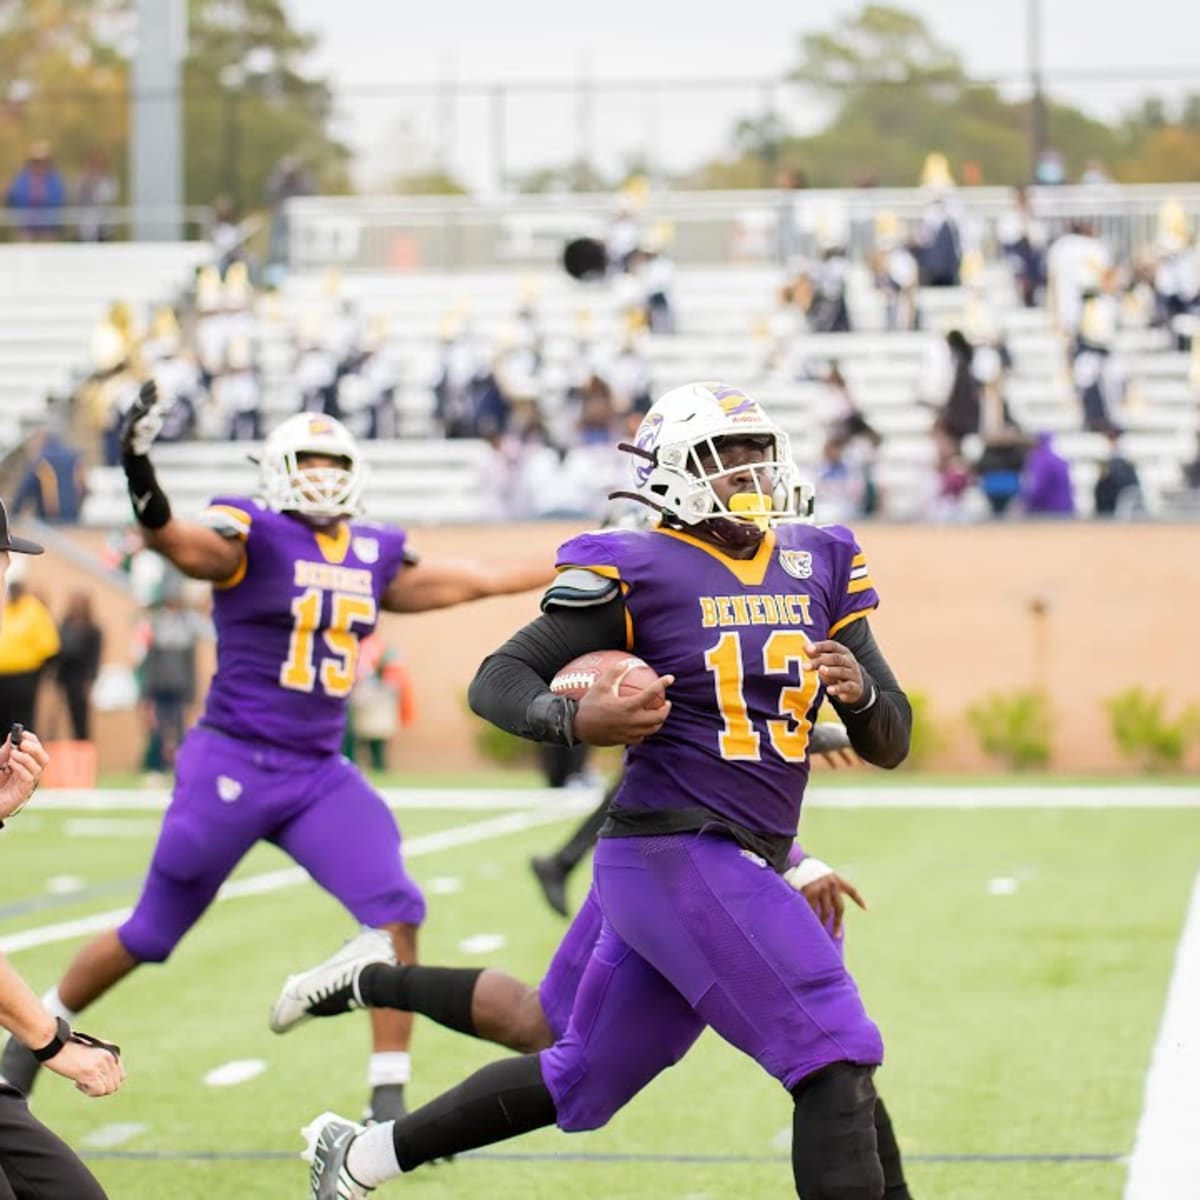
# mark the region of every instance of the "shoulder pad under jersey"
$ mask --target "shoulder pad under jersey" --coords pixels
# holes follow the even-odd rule
[[[608,602],[619,593],[620,586],[618,581],[583,567],[571,567],[560,572],[543,596],[541,606],[543,611],[553,607],[577,608],[601,605]]]

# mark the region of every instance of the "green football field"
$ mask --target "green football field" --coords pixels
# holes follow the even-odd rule
[[[1200,809],[814,808],[804,818],[805,845],[854,877],[872,908],[849,918],[848,959],[888,1043],[888,1060],[878,1077],[907,1158],[913,1193],[924,1200],[1118,1200],[1142,1105],[1145,1076],[1200,855]],[[364,1100],[368,1026],[361,1014],[306,1025],[284,1039],[269,1034],[265,1017],[283,976],[324,956],[354,930],[335,903],[309,883],[293,883],[282,854],[261,847],[240,867],[236,894],[218,902],[166,966],[144,968],[78,1023],[122,1044],[130,1074],[123,1092],[109,1100],[87,1101],[56,1076],[44,1077],[35,1099],[37,1112],[83,1151],[115,1200],[306,1197],[299,1127],[324,1108],[358,1117]],[[399,1180],[379,1193],[432,1197],[714,1198],[792,1196],[788,1150],[791,1102],[774,1082],[710,1034],[683,1063],[656,1081],[603,1131],[568,1137],[551,1130]],[[527,868],[528,857],[556,842],[570,819],[554,813],[494,810],[402,810],[412,870],[429,892],[430,915],[421,946],[426,962],[493,964],[536,981],[565,926],[543,906]],[[3,833],[0,944],[39,992],[53,983],[87,933],[78,922],[131,904],[153,843],[157,814],[137,811],[37,811],[31,808]],[[412,1101],[427,1099],[501,1052],[421,1022],[415,1035]],[[240,1083],[213,1087],[204,1077],[234,1062],[261,1062],[265,1068]]]

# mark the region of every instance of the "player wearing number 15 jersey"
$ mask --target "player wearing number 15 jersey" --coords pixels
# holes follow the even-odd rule
[[[191,577],[213,581],[218,663],[203,715],[180,749],[174,790],[140,900],[128,921],[84,947],[49,1000],[64,1015],[82,1010],[141,963],[164,961],[206,908],[242,857],[260,840],[283,849],[362,924],[388,929],[400,961],[415,962],[416,932],[425,915],[424,897],[403,866],[400,833],[388,808],[355,767],[341,756],[346,701],[354,683],[359,641],[373,630],[380,611],[416,612],[538,587],[552,575],[543,564],[417,561],[403,532],[359,520],[364,473],[358,446],[344,426],[327,417],[302,414],[285,421],[264,443],[257,498],[222,497],[196,522],[174,518],[146,455],[157,428],[156,396],[148,383],[128,419],[123,438],[123,463],[146,542]],[[411,1018],[404,1013],[373,1013],[374,1050],[369,1070],[372,1115],[379,1119],[402,1113]],[[37,1064],[13,1042],[6,1049],[0,1068],[10,1083],[28,1092]]]
[[[634,496],[658,511],[663,521],[653,531],[606,531],[572,539],[559,550],[560,576],[545,594],[543,615],[484,661],[469,693],[475,711],[512,732],[541,740],[627,746],[626,769],[595,850],[593,891],[603,922],[573,997],[565,1032],[538,1054],[492,1064],[395,1125],[359,1131],[329,1114],[310,1125],[313,1199],[351,1196],[418,1165],[551,1124],[571,1133],[601,1126],[658,1073],[681,1059],[707,1025],[777,1079],[793,1099],[793,1178],[801,1200],[878,1200],[904,1186],[885,1175],[876,1136],[874,1070],[883,1058],[882,1040],[832,942],[803,898],[778,874],[795,836],[808,769],[809,733],[822,699],[830,698],[861,758],[894,767],[907,753],[911,716],[907,701],[869,631],[868,616],[878,601],[862,552],[848,531],[795,524],[797,488],[787,436],[745,392],[716,383],[688,385],[664,396],[649,411],[636,437]],[[635,652],[660,674],[643,693],[622,697],[608,671],[578,701],[551,693],[547,683],[566,662],[586,651],[610,648]]]

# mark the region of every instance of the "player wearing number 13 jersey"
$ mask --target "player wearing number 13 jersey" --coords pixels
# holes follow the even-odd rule
[[[626,769],[595,850],[593,894],[603,921],[573,995],[565,1032],[537,1055],[494,1063],[396,1124],[359,1132],[328,1114],[310,1126],[313,1197],[354,1196],[404,1170],[553,1123],[571,1133],[601,1126],[658,1073],[680,1059],[708,1025],[779,1081],[793,1099],[793,1178],[801,1200],[872,1200],[902,1195],[903,1182],[884,1171],[876,1135],[873,1069],[882,1061],[883,1043],[848,972],[813,911],[779,873],[795,835],[807,773],[808,737],[821,700],[830,698],[861,758],[894,767],[908,752],[910,706],[870,633],[868,615],[878,601],[862,552],[847,530],[811,528],[795,521],[798,487],[786,435],[745,392],[716,383],[690,385],[663,396],[648,413],[636,437],[633,496],[661,514],[656,530],[595,533],[572,539],[559,552],[560,575],[545,595],[542,614],[483,663],[469,694],[475,711],[512,732],[541,740],[627,746]],[[547,683],[572,657],[605,648],[633,651],[660,673],[656,682],[636,696],[619,695],[614,667],[577,701],[551,693]],[[542,1006],[553,1011],[557,997],[542,988]]]
[[[389,930],[399,960],[412,962],[426,903],[402,862],[400,833],[389,810],[352,763],[340,756],[347,698],[354,684],[359,641],[374,629],[380,611],[416,612],[537,587],[552,577],[545,564],[417,561],[403,532],[359,520],[364,471],[356,441],[338,421],[307,413],[286,420],[263,444],[258,497],[221,497],[195,522],[174,518],[146,455],[156,430],[157,400],[150,383],[132,410],[123,435],[123,462],[146,541],[189,576],[213,581],[218,664],[200,723],[185,739],[178,758],[175,786],[141,897],[132,915],[117,929],[101,935],[78,954],[50,1001],[63,1014],[81,1011],[142,962],[163,962],[212,901],[222,883],[257,841],[270,841],[290,855],[360,923]],[[373,1013],[374,1049],[369,1069],[372,1115],[379,1119],[402,1113],[411,1017],[396,1013]],[[13,1042],[7,1047],[0,1071],[27,1093],[37,1064]]]

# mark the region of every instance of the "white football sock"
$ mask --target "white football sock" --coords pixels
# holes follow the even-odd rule
[[[42,998],[42,1002],[46,1009],[56,1018],[61,1017],[69,1023],[73,1022],[78,1013],[67,1008],[61,999],[57,987],[50,989]]]
[[[368,1127],[354,1138],[347,1153],[346,1168],[354,1179],[365,1187],[375,1187],[399,1175],[401,1171],[394,1148],[393,1135],[394,1122],[386,1122]]]
[[[370,1055],[368,1066],[368,1083],[371,1088],[387,1085],[405,1085],[411,1081],[411,1060],[408,1052],[375,1052]]]

